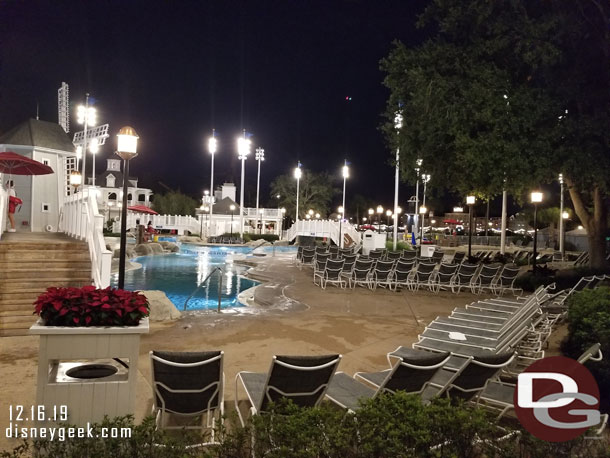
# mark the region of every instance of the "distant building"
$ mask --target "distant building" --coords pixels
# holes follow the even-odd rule
[[[16,195],[24,202],[19,211],[15,213],[15,218],[17,231],[57,231],[59,222],[60,210],[65,198],[73,192],[69,182],[70,172],[76,168],[76,152],[71,140],[68,135],[59,124],[35,119],[29,119],[0,136],[0,152],[11,151],[50,166],[54,170],[53,174],[37,176],[13,176]],[[8,174],[2,174],[2,181],[3,187],[9,178]]]
[[[105,216],[105,221],[120,216],[120,211],[122,204],[122,193],[124,176],[121,170],[121,159],[117,158],[111,158],[107,160],[107,166],[106,171],[99,175],[96,175],[96,185],[99,189],[98,199],[98,204],[99,212]],[[129,206],[141,205],[142,206],[151,207],[152,202],[151,197],[153,193],[151,189],[138,187],[138,178],[129,176],[128,179],[128,190],[127,197]],[[92,184],[92,180],[89,176],[87,184]]]

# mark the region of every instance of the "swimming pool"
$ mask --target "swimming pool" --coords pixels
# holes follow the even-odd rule
[[[243,277],[247,267],[231,263],[231,254],[247,254],[252,251],[250,247],[201,246],[186,244],[182,244],[180,252],[174,254],[138,257],[133,260],[142,265],[141,269],[126,271],[125,276],[125,288],[129,290],[159,290],[164,291],[173,304],[182,311],[186,300],[205,279],[215,267],[220,267],[223,271],[221,301],[222,308],[243,306],[237,300],[239,293],[259,283]],[[218,305],[218,288],[219,274],[214,274],[189,302],[187,310],[216,309]],[[266,247],[256,251],[267,253],[267,248],[273,247]],[[113,282],[117,281],[118,276],[114,275]]]

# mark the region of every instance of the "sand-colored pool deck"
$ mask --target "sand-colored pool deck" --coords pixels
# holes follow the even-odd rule
[[[232,409],[234,395],[234,377],[239,370],[267,372],[273,354],[320,354],[339,353],[343,355],[339,370],[352,374],[357,371],[381,370],[387,367],[386,354],[400,345],[411,345],[428,322],[440,315],[448,315],[453,308],[486,297],[464,292],[457,294],[449,292],[432,293],[427,291],[410,292],[405,290],[397,292],[380,289],[373,291],[362,288],[343,290],[330,285],[325,291],[312,283],[312,271],[309,267],[299,271],[294,265],[292,256],[283,255],[255,259],[256,265],[251,271],[252,278],[268,281],[257,288],[257,301],[266,305],[249,307],[238,313],[222,313],[210,312],[188,315],[171,323],[151,323],[150,333],[142,337],[140,352],[136,417],[137,422],[150,412],[152,401],[152,390],[150,384],[150,365],[148,353],[152,349],[180,351],[223,350],[225,357],[224,369],[226,377],[225,398],[228,410]],[[8,426],[8,404],[31,405],[35,403],[38,336],[0,338],[0,371],[2,382],[0,393],[0,432]],[[14,444],[0,435],[0,451]]]

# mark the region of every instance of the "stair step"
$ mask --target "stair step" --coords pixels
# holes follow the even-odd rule
[[[0,316],[0,327],[10,327],[8,326],[15,327],[14,325],[18,323],[28,323],[32,324],[38,320],[38,316],[31,313],[29,315],[25,315],[4,316]]]
[[[83,277],[77,277],[45,278],[41,280],[36,279],[26,280],[13,280],[9,282],[0,283],[0,289],[4,292],[21,292],[25,290],[29,291],[33,290],[43,292],[49,287],[80,287],[93,284],[90,276],[85,276]]]
[[[6,304],[0,305],[0,318],[15,315],[23,316],[32,315],[36,306],[32,303],[16,304]]]
[[[23,261],[45,260],[46,261],[53,260],[88,261],[90,260],[88,248],[86,246],[81,249],[53,250],[52,249],[46,250],[31,250],[16,248],[9,251],[0,251],[0,261],[12,261],[16,260]]]
[[[4,329],[0,328],[0,337],[9,337],[22,336],[26,336],[30,335],[29,332],[29,326],[25,327],[25,325],[23,328],[13,329]]]
[[[39,280],[50,278],[86,278],[91,276],[90,265],[80,269],[61,267],[51,267],[32,270],[31,268],[12,267],[6,270],[0,271],[0,285],[2,285],[2,280],[10,280],[14,279],[19,280],[28,280],[34,276]]]
[[[21,290],[16,291],[8,292],[3,289],[0,293],[0,302],[9,301],[30,300],[34,301],[40,294],[46,291],[46,287],[37,287],[33,288],[25,288]]]
[[[37,321],[37,318],[32,316],[30,319],[24,319],[19,321],[11,322],[4,322],[4,317],[0,322],[0,329],[4,330],[27,329]]]
[[[79,241],[71,242],[15,242],[3,241],[0,245],[0,253],[13,251],[14,250],[59,250],[57,251],[66,250],[87,250],[88,246],[86,242],[77,242]]]

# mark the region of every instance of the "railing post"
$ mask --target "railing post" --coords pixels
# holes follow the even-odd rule
[[[218,310],[217,310],[220,314],[221,310],[221,299],[222,287],[222,283],[223,271],[219,269],[218,270],[219,274],[218,291]]]

